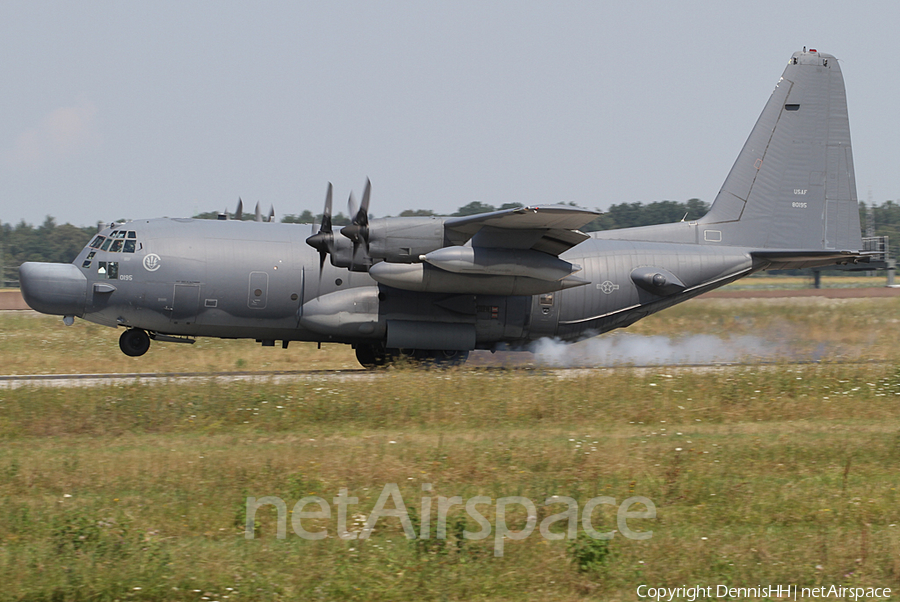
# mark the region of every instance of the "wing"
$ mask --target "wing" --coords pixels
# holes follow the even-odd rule
[[[445,238],[453,244],[462,245],[471,240],[474,247],[517,249],[530,249],[556,256],[590,237],[577,229],[596,218],[600,213],[568,206],[555,206],[528,207],[505,210],[463,217],[449,218],[444,222]]]

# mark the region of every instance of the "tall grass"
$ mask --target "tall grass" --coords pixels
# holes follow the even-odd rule
[[[319,376],[286,385],[208,382],[187,387],[163,384],[61,389],[31,387],[0,393],[0,600],[145,600],[442,599],[633,599],[638,584],[864,584],[896,587],[900,573],[900,548],[897,470],[900,459],[900,376],[892,365],[821,365],[754,368],[629,370],[569,373],[514,371],[389,372],[378,376],[347,379]],[[581,505],[594,496],[646,496],[657,506],[657,519],[633,521],[639,530],[653,530],[652,539],[637,542],[617,534],[602,552],[591,555],[567,541],[548,541],[537,535],[506,543],[504,557],[494,557],[490,541],[469,541],[457,535],[479,527],[458,508],[451,514],[448,540],[407,541],[397,518],[382,519],[367,542],[338,540],[334,520],[307,519],[307,529],[327,528],[332,536],[322,541],[275,537],[276,516],[270,507],[259,511],[257,538],[244,539],[245,497],[280,496],[291,506],[303,496],[318,495],[329,501],[343,488],[360,501],[350,512],[366,516],[386,483],[397,483],[418,524],[422,484],[431,484],[433,496],[526,496],[538,505],[541,519],[562,509],[541,504],[552,495],[571,496]],[[597,510],[593,522],[615,530],[615,515]],[[525,526],[523,513],[508,517],[513,529]]]

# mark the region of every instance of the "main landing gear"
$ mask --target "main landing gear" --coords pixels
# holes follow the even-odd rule
[[[387,349],[380,345],[364,344],[358,344],[355,348],[357,358],[361,365],[368,369],[382,368],[399,363],[408,363],[413,365],[428,366],[443,368],[463,365],[469,356],[469,351],[445,350],[395,349]]]
[[[141,356],[147,352],[150,346],[150,338],[146,331],[136,328],[129,328],[120,335],[119,344],[120,348],[124,354],[133,357]]]

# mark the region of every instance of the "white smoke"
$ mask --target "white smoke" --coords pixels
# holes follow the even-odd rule
[[[713,335],[693,335],[680,337],[648,336],[629,333],[615,333],[589,339],[576,343],[566,343],[556,339],[540,339],[530,347],[536,364],[557,367],[597,367],[623,365],[645,366],[750,362],[774,360],[783,355],[783,350],[780,346],[753,336],[720,337]]]

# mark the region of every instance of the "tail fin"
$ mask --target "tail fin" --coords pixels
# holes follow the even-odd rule
[[[707,215],[699,221],[700,241],[766,249],[844,250],[859,251],[862,247],[844,82],[838,61],[831,55],[805,50],[793,55]]]

